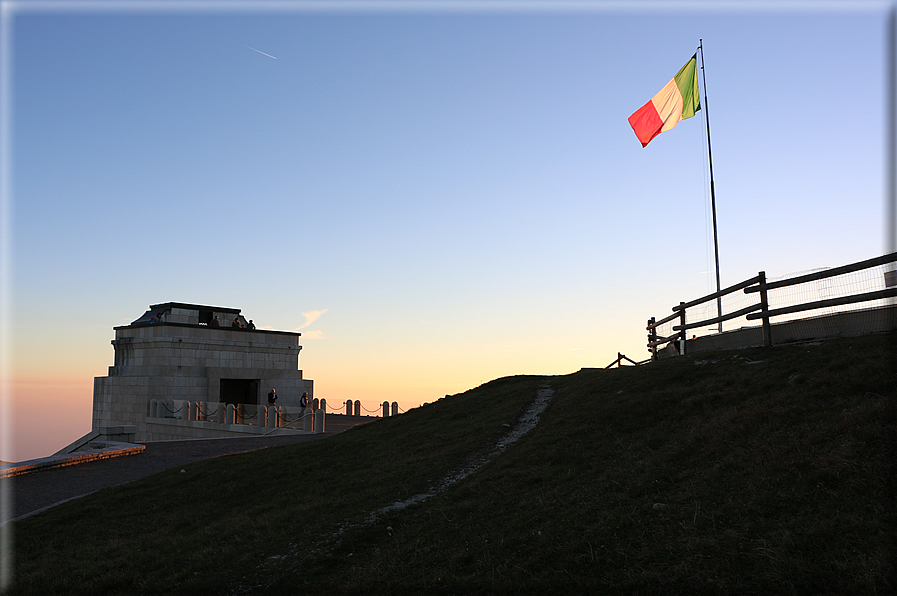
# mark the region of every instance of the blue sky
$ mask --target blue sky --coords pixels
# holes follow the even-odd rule
[[[73,3],[3,2],[7,31],[4,83],[10,117],[6,207],[7,369],[4,416],[18,432],[6,459],[26,459],[55,451],[90,430],[92,379],[112,365],[112,327],[137,319],[150,304],[173,301],[239,308],[260,327],[303,332],[300,367],[327,401],[397,401],[406,409],[508,374],[564,374],[610,363],[619,351],[635,359],[646,358],[644,322],[668,314],[672,305],[714,291],[704,111],[642,148],[626,121],[685,64],[704,39],[723,286],[765,271],[771,275],[844,264],[885,253],[885,3],[696,3],[643,4],[569,3],[560,11],[542,3],[342,3],[317,11],[302,3],[247,4],[191,3],[188,11],[162,3]],[[25,412],[35,402],[49,405],[39,430]]]

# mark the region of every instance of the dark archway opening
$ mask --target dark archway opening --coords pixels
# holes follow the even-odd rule
[[[249,418],[253,418],[257,414],[258,394],[260,380],[254,379],[221,379],[220,384],[219,399],[222,404],[235,404],[237,423],[245,423]]]

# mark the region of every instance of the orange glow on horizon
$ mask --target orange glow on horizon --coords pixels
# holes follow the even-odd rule
[[[23,461],[51,455],[91,430],[93,378],[43,377],[11,377],[8,382],[11,420],[3,421],[4,431],[14,435],[10,445],[11,453],[0,453],[0,461]]]

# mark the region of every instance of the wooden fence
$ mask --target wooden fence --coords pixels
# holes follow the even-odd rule
[[[892,271],[885,274],[886,289],[809,302],[773,309],[769,308],[768,291],[823,279],[897,262],[897,252],[835,268],[768,283],[765,272],[761,271],[756,276],[704,297],[674,306],[672,314],[658,321],[653,317],[649,320],[646,328],[649,333],[647,346],[651,354],[651,360],[657,360],[659,348],[678,341],[677,354],[685,354],[687,330],[720,323],[743,316],[748,320],[761,320],[763,344],[768,347],[773,345],[770,321],[771,317],[817,309],[897,297],[897,273]],[[758,294],[759,301],[755,304],[716,317],[693,322],[686,322],[686,310],[716,299],[742,290],[746,294]],[[671,328],[675,333],[666,337],[658,336],[658,327],[677,319],[679,323]]]
[[[633,365],[637,366],[646,363],[650,361],[650,359],[637,362],[633,360],[619,352],[618,351],[617,359],[613,362],[605,367],[605,369],[609,369],[615,366],[619,367],[623,367],[623,360],[627,361]]]

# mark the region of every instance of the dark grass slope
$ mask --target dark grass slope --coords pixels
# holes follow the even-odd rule
[[[327,440],[203,462],[75,501],[17,525],[17,580],[12,593],[382,593],[600,593],[865,594],[893,593],[895,410],[894,335],[879,335],[800,345],[689,356],[631,368],[586,371],[549,379],[556,394],[537,427],[482,470],[438,496],[364,524],[370,512],[418,493],[497,440],[535,395],[543,377],[514,377],[499,380],[394,418],[378,421]]]

